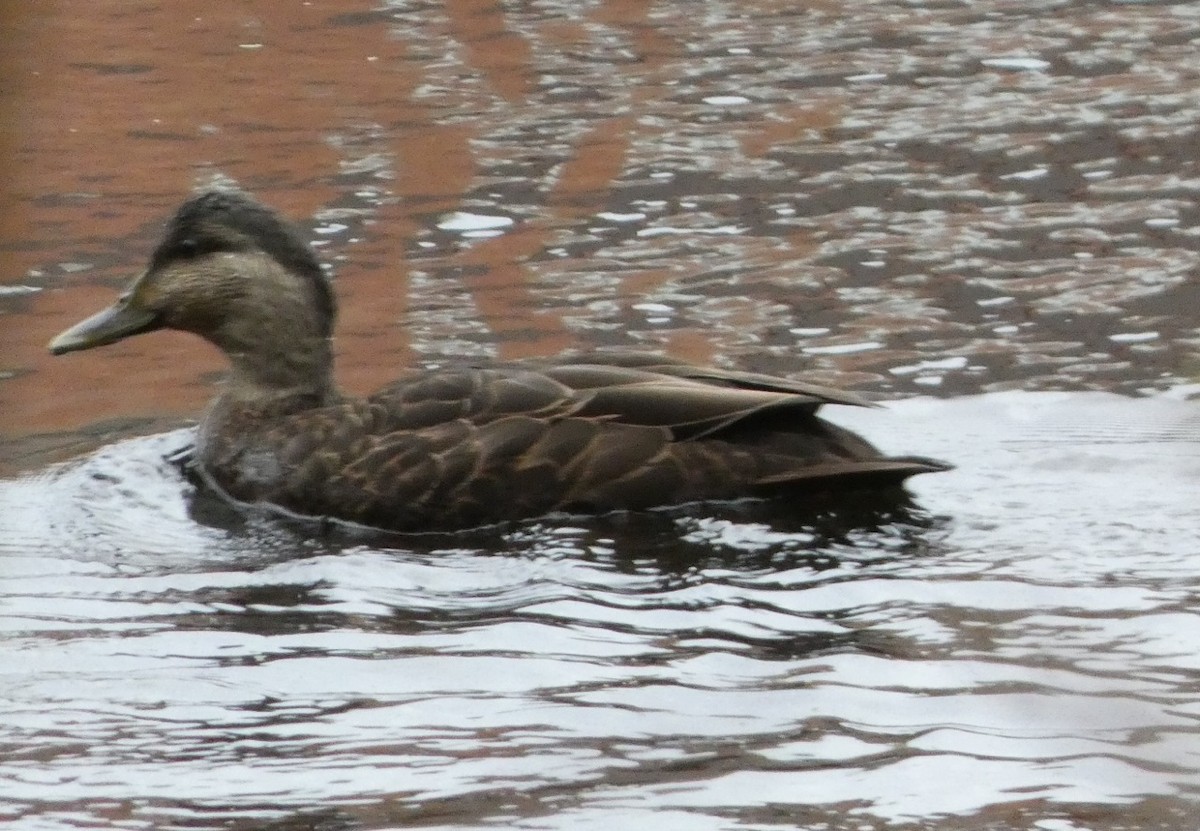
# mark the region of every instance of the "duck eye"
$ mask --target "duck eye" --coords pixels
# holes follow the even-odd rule
[[[177,252],[179,256],[190,259],[195,257],[199,250],[198,242],[193,238],[186,238],[179,241],[177,245]]]

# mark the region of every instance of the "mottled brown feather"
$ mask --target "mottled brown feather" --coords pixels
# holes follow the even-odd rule
[[[871,405],[858,395],[783,378],[684,364],[654,354],[612,353],[432,370],[405,370],[397,380],[365,399],[344,399],[333,386],[330,342],[335,303],[314,256],[293,226],[243,193],[212,192],[192,198],[177,212],[145,272],[115,306],[61,334],[50,346],[55,353],[90,348],[157,328],[191,330],[224,351],[233,365],[226,388],[209,409],[198,435],[197,462],[208,478],[236,499],[398,530],[453,529],[562,511],[603,511],[782,493],[798,500],[813,492],[846,485],[891,486],[911,475],[947,467],[927,459],[885,457],[860,436],[822,420],[816,413],[823,404]]]

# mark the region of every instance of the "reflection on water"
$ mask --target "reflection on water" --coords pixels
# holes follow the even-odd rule
[[[187,431],[128,440],[71,463],[0,485],[5,724],[0,772],[7,816],[44,829],[102,822],[111,827],[450,827],[581,828],[659,824],[692,828],[1188,828],[1197,821],[1199,621],[1194,613],[1200,455],[1195,405],[1169,398],[1135,401],[1097,394],[1013,393],[847,413],[843,420],[890,443],[959,460],[959,471],[914,480],[917,505],[804,512],[763,504],[590,518],[566,517],[459,535],[368,540],[347,530],[313,535],[276,520],[235,513],[197,495],[165,457],[188,441]]]
[[[261,4],[100,0],[38,9],[18,30],[25,52],[6,62],[28,91],[0,223],[0,735],[0,818],[19,831],[82,828],[383,829],[387,828],[936,829],[943,831],[1191,831],[1200,826],[1197,403],[1198,266],[1196,4],[1172,2],[810,2],[695,0],[384,0]],[[242,514],[196,491],[165,458],[189,440],[178,428],[209,399],[221,363],[188,337],[159,334],[69,359],[49,359],[48,337],[108,302],[146,258],[162,220],[197,178],[231,177],[306,225],[337,277],[339,378],[350,392],[373,390],[405,366],[467,356],[516,357],[598,345],[658,349],[684,359],[812,378],[890,399],[921,394],[886,411],[836,414],[889,450],[951,459],[958,470],[913,481],[915,504],[741,505],[529,523],[451,537],[384,538]]]
[[[525,8],[484,0],[389,2],[368,10],[355,0],[328,0],[289,11],[149,3],[133,14],[121,0],[98,0],[85,25],[65,20],[28,60],[44,93],[28,102],[30,133],[17,166],[20,204],[3,215],[15,228],[0,249],[0,365],[0,434],[76,428],[95,419],[190,414],[206,400],[219,361],[184,337],[123,345],[90,360],[52,363],[43,346],[52,334],[107,302],[145,258],[161,221],[198,178],[230,177],[309,226],[323,256],[337,268],[343,315],[337,347],[346,386],[361,393],[391,379],[398,365],[466,355],[516,357],[600,344],[660,349],[682,357],[788,374],[800,371],[890,397],[1013,389],[1162,390],[1195,375],[1197,284],[1196,126],[1200,119],[1189,46],[1200,32],[1192,4],[1056,2],[955,3],[808,4],[801,10],[777,0],[708,0],[702,15],[686,0],[548,0]]]

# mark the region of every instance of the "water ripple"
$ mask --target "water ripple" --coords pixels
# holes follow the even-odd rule
[[[306,535],[285,520],[227,516],[204,502],[164,457],[187,433],[133,440],[0,487],[4,580],[0,595],[5,640],[0,689],[6,712],[0,778],[15,818],[32,805],[113,804],[148,818],[168,802],[256,825],[319,805],[348,821],[364,806],[394,801],[401,816],[430,819],[464,799],[516,827],[544,827],[519,805],[557,806],[555,827],[587,826],[597,816],[659,817],[754,818],[782,803],[824,813],[849,804],[864,821],[907,823],[1017,804],[1123,806],[1165,799],[1168,814],[1186,799],[1200,761],[1197,751],[1195,587],[1187,555],[1197,519],[1189,488],[1198,474],[1192,404],[1172,398],[1132,401],[1104,396],[1003,394],[951,402],[910,402],[885,413],[852,414],[886,444],[891,429],[925,437],[928,452],[957,457],[960,471],[917,482],[922,509],[796,515],[771,504],[550,520],[452,537],[363,539],[361,534]],[[1097,496],[1109,475],[1123,486],[1153,476],[1160,505],[1153,514],[1118,516]],[[1094,474],[1087,495],[1063,487],[1081,466]]]

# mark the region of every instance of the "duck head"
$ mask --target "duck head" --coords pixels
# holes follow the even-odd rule
[[[242,192],[212,189],[189,198],[175,213],[144,271],[112,305],[66,330],[49,342],[50,352],[59,354],[101,346],[157,329],[173,329],[197,334],[222,350],[232,363],[231,386],[263,392],[329,389],[332,364],[331,338],[336,309],[332,290],[313,252],[294,226]]]

